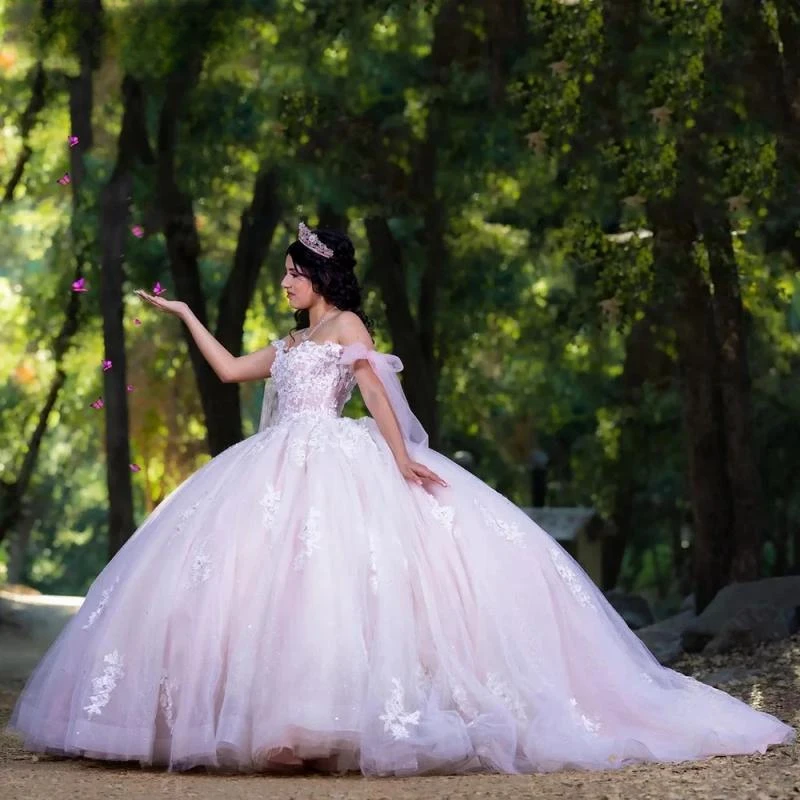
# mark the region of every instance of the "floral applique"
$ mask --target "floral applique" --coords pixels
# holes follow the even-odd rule
[[[357,457],[365,447],[374,450],[377,446],[365,427],[358,421],[345,418],[339,418],[336,425],[325,424],[315,412],[301,412],[298,414],[311,423],[311,428],[299,426],[292,434],[287,448],[290,459],[297,467],[304,467],[313,455],[325,449],[335,448],[351,461]]]
[[[425,492],[425,497],[430,508],[431,514],[436,521],[452,534],[456,535],[454,531],[454,524],[455,509],[453,506],[443,505],[439,503],[435,496],[428,492]]]
[[[596,607],[588,593],[582,585],[576,572],[571,568],[562,553],[556,545],[550,544],[548,548],[549,553],[557,571],[567,584],[571,592],[582,606],[590,608],[596,611]]]
[[[601,723],[599,721],[591,719],[578,708],[578,702],[576,698],[571,697],[570,700],[573,715],[579,720],[585,729],[592,734],[597,734],[601,727]]]
[[[264,493],[259,501],[259,504],[262,510],[262,523],[265,529],[269,530],[273,527],[281,501],[281,493],[272,484],[268,484],[265,489]]]
[[[528,718],[524,705],[517,694],[508,683],[504,682],[497,673],[492,672],[487,674],[487,681],[486,685],[490,692],[500,699],[519,721],[525,722]]]
[[[524,546],[525,534],[516,523],[510,523],[498,518],[476,498],[474,501],[480,512],[485,524],[497,535],[514,544]]]
[[[163,673],[159,685],[159,705],[162,710],[166,723],[172,733],[174,727],[174,695],[178,685],[169,679],[166,673]]]
[[[86,624],[82,626],[82,629],[88,630],[102,614],[109,599],[120,579],[118,575],[113,583],[108,588],[103,590],[101,594],[101,598],[96,608],[91,613],[89,616]]]
[[[92,687],[94,694],[90,696],[88,705],[83,708],[90,717],[94,715],[100,715],[104,707],[108,704],[111,692],[116,688],[118,682],[124,675],[122,657],[116,649],[104,656],[105,667],[102,674],[92,679]]]
[[[321,533],[319,523],[320,513],[318,509],[311,507],[309,511],[303,530],[298,537],[303,544],[303,548],[295,557],[293,564],[295,570],[300,570],[313,553],[320,548]]]
[[[399,678],[392,678],[394,689],[391,696],[386,702],[384,708],[386,712],[379,717],[384,723],[384,732],[390,732],[395,741],[409,738],[408,725],[419,725],[420,711],[409,712],[404,709],[404,691]]]
[[[308,440],[300,431],[292,433],[287,449],[288,456],[292,463],[299,467],[305,467],[307,460],[307,452]]]

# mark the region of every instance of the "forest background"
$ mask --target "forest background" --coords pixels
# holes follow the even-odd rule
[[[800,13],[792,0],[228,0],[0,0],[0,582],[27,583],[46,593],[80,594],[154,506],[205,461],[256,430],[263,385],[219,383],[177,321],[143,305],[131,290],[160,282],[169,297],[184,299],[232,354],[253,351],[292,328],[292,314],[279,288],[285,251],[299,222],[347,229],[356,244],[367,312],[376,322],[378,346],[402,357],[406,394],[439,451],[471,461],[471,470],[521,505],[530,505],[531,463],[547,460],[547,505],[595,507],[618,532],[606,549],[605,584],[648,592],[666,609],[693,589],[699,611],[729,581],[800,572]]]

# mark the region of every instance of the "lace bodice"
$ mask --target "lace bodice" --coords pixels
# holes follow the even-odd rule
[[[277,350],[271,373],[277,390],[276,420],[298,413],[315,413],[331,416],[340,416],[344,406],[351,396],[355,383],[352,369],[340,362],[343,346],[334,342],[317,343],[309,339],[288,348],[283,340],[276,340],[271,343]]]

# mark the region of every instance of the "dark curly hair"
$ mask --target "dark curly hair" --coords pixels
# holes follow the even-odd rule
[[[294,241],[287,249],[286,254],[290,256],[298,271],[311,281],[313,290],[327,301],[342,310],[349,310],[356,314],[364,323],[369,333],[373,335],[373,323],[361,308],[361,289],[355,274],[356,259],[354,246],[348,236],[341,232],[329,229],[319,228],[313,231],[323,243],[333,251],[333,257],[326,258],[312,251],[298,240]],[[309,327],[309,313],[307,309],[301,309],[294,312],[296,324],[291,333]]]

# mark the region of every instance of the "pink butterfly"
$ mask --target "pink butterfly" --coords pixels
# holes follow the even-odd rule
[[[142,469],[141,468],[138,464],[132,463],[129,466],[132,472],[138,472]]]
[[[111,369],[112,367],[112,361],[110,360],[105,359],[103,360],[102,361],[102,365],[103,371],[107,371]]]
[[[138,225],[134,225],[131,227],[131,231],[134,236],[138,238],[142,238],[144,234],[144,230],[142,226]]]
[[[135,389],[134,385],[130,384],[126,386],[126,390],[129,392],[131,392]]]
[[[98,398],[98,399],[94,401],[89,405],[93,408],[96,409],[102,409],[104,406],[104,402],[102,398]]]
[[[71,286],[73,292],[85,292],[89,290],[85,285],[85,278],[81,277],[72,283]]]
[[[158,296],[166,291],[163,287],[162,289],[160,282],[156,282],[156,283],[153,288],[152,291],[154,295]]]
[[[61,185],[67,185],[71,183],[71,178],[68,172],[65,172],[63,176],[56,181]]]
[[[69,147],[71,148],[76,146],[79,142],[79,137],[78,137],[74,135],[71,135],[67,137]]]
[[[142,324],[141,320],[137,318],[134,318],[133,323],[134,321],[134,325],[139,326]]]

